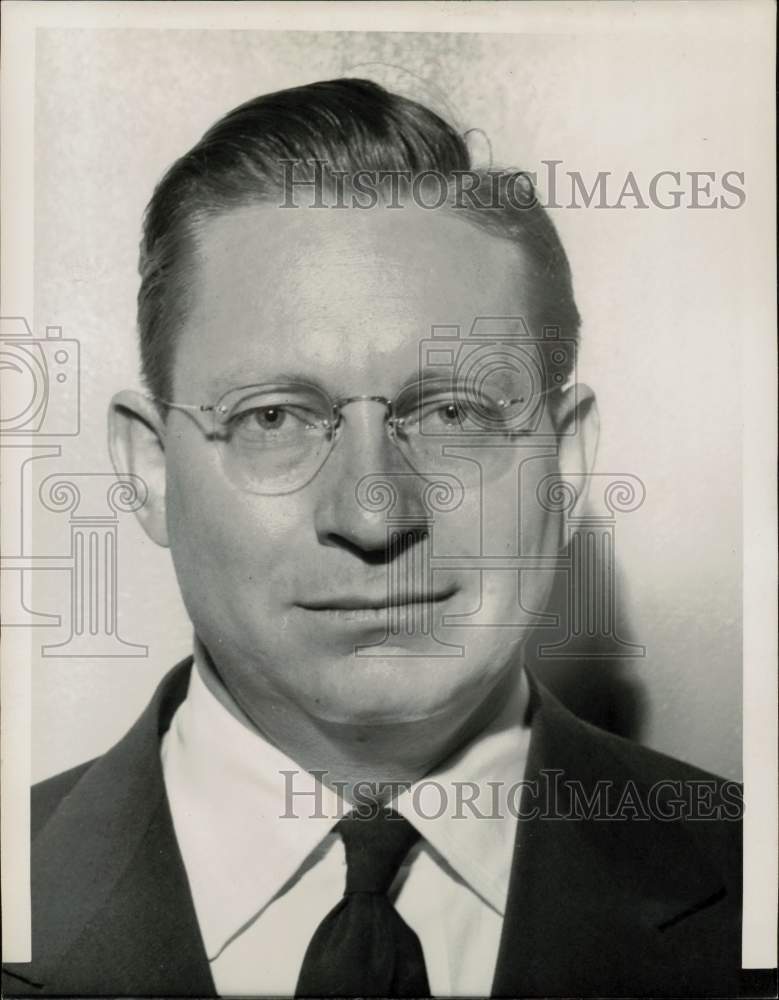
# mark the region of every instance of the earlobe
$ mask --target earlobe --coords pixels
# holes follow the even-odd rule
[[[580,513],[586,503],[589,491],[590,477],[596,461],[600,427],[596,396],[589,386],[579,383],[568,388],[561,395],[555,406],[554,417],[559,443],[558,460],[561,477],[568,481],[578,496],[572,513]]]
[[[140,478],[145,485],[147,493],[146,501],[137,512],[137,516],[148,536],[160,546],[168,547],[168,536],[166,518],[166,478],[163,421],[154,403],[141,393],[124,389],[113,397],[108,413],[109,448],[115,472],[119,475],[130,473]]]

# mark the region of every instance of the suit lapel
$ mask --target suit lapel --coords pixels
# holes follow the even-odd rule
[[[643,795],[652,781],[677,778],[685,766],[667,758],[669,772],[661,774],[655,762],[651,774],[642,774],[641,750],[626,741],[618,741],[576,718],[533,680],[533,726],[522,808],[518,829],[504,925],[492,996],[560,996],[666,994],[682,986],[679,976],[685,961],[706,960],[674,944],[674,935],[685,928],[685,921],[721,901],[725,895],[722,877],[703,861],[700,850],[681,824],[650,819],[600,820],[553,818],[571,815],[572,800],[567,782],[576,781],[589,796],[605,778],[613,784],[608,797],[613,806],[631,780]]]
[[[733,934],[733,953],[721,954],[723,879],[705,865],[690,833],[679,823],[553,819],[570,813],[571,803],[564,781],[576,780],[591,795],[598,780],[610,780],[617,791],[638,775],[638,783],[689,776],[689,768],[657,756],[648,774],[641,751],[579,721],[533,680],[533,730],[526,776],[539,793],[535,800],[523,799],[523,815],[535,806],[536,818],[519,820],[504,926],[493,987],[493,996],[554,996],[665,995],[687,991],[723,996],[730,988],[720,973],[724,967],[738,967],[738,934]],[[186,693],[192,661],[183,662],[165,678],[148,708],[120,743],[89,767],[32,844],[33,963],[18,968],[23,981],[41,985],[41,991],[75,995],[216,996],[170,815],[159,756],[159,739]],[[710,983],[686,979],[692,959],[696,969],[710,967]],[[710,955],[701,951],[701,940],[714,942]]]
[[[134,995],[215,995],[214,989],[168,807],[159,755],[159,739],[186,693],[192,660],[182,663],[164,679],[148,708],[126,736],[110,751],[89,768],[35,840],[32,850],[32,909],[34,955],[29,978],[44,985],[52,984],[58,993]]]

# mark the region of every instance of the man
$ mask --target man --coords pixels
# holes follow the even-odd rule
[[[570,383],[579,322],[565,253],[526,176],[471,171],[465,141],[431,111],[364,81],[338,79],[256,99],[228,114],[165,174],[147,210],[140,262],[139,327],[147,395],[122,391],[111,404],[110,441],[116,469],[141,476],[149,491],[139,517],[152,540],[169,548],[195,635],[194,657],[171,671],[136,726],[105,756],[41,784],[33,792],[33,962],[9,970],[6,992],[69,995],[476,995],[519,996],[730,995],[740,990],[739,804],[731,788],[702,772],[594,729],[569,714],[522,666],[523,644],[549,597],[553,569],[566,533],[555,490],[574,490],[577,504],[596,449],[597,415],[592,392]],[[514,563],[488,563],[515,550]]]

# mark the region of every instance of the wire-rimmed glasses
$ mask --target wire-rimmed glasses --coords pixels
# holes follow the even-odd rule
[[[376,395],[350,396],[333,400],[321,386],[304,383],[274,383],[244,386],[226,391],[214,404],[190,404],[154,398],[162,406],[191,413],[208,438],[217,444],[226,476],[243,491],[264,495],[281,495],[296,491],[309,483],[324,464],[339,437],[345,407],[358,403],[375,403],[385,407],[385,430],[410,467],[421,476],[433,475],[451,463],[444,446],[459,444],[507,444],[533,432],[538,424],[545,391],[534,391],[519,372],[501,372],[488,379],[461,381],[451,378],[423,379],[406,386],[392,399]],[[482,470],[487,477],[506,465],[485,449]]]

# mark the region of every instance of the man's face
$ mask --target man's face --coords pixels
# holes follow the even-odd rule
[[[420,720],[484,699],[527,632],[527,612],[543,610],[552,574],[547,570],[523,570],[520,603],[516,569],[482,572],[479,557],[516,555],[521,526],[521,555],[555,554],[559,529],[535,498],[539,481],[557,468],[553,447],[531,448],[525,438],[504,450],[504,468],[483,477],[478,450],[465,450],[446,467],[465,491],[455,511],[430,513],[422,498],[426,480],[414,474],[387,435],[383,405],[362,401],[346,406],[335,447],[312,480],[292,493],[274,496],[245,492],[226,474],[217,449],[187,412],[170,411],[165,436],[167,526],[172,554],[187,610],[229,690],[251,716],[251,705],[290,702],[312,716],[333,722],[373,723]],[[207,222],[198,258],[194,300],[176,348],[173,400],[190,403],[215,402],[227,389],[296,379],[322,387],[334,399],[357,396],[391,397],[419,375],[420,344],[436,325],[458,325],[466,337],[476,316],[527,316],[525,266],[519,251],[454,217],[420,209],[316,211],[257,207],[237,210]],[[356,485],[372,474],[392,481],[399,497],[389,516],[405,517],[412,527],[403,546],[387,549],[388,514],[358,501]],[[420,566],[432,554],[430,610],[434,641],[418,632],[418,608],[404,602],[421,581]],[[400,632],[369,656],[355,651],[386,638],[387,611],[368,606],[387,602],[388,580],[393,580]],[[470,616],[459,625],[451,625],[451,616]]]

